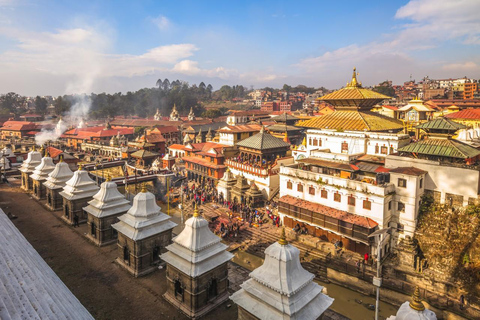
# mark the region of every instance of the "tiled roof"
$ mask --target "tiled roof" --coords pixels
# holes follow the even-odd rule
[[[397,167],[399,168],[392,169],[391,168],[389,172],[404,174],[409,175],[419,176],[428,173],[427,171],[422,170],[415,167]]]
[[[374,228],[379,225],[372,219],[355,214],[340,210],[316,203],[297,198],[289,195],[285,195],[279,199],[279,202],[285,203],[309,210],[313,212],[318,213],[343,221],[357,225],[366,228],[370,229]]]
[[[173,144],[169,146],[168,149],[180,150],[184,150],[185,148],[185,146],[180,144]]]
[[[160,134],[149,134],[151,135],[146,135],[146,138],[147,142],[151,143],[164,142],[166,141],[164,137]]]
[[[443,130],[456,131],[461,129],[465,129],[466,127],[465,125],[455,122],[449,119],[447,119],[443,117],[439,117],[429,121],[421,124],[415,127],[419,129],[430,130]]]
[[[281,132],[285,132],[286,129],[287,133],[289,131],[301,131],[302,129],[302,128],[294,126],[282,124],[273,124],[275,125],[268,126],[267,129],[268,131]]]
[[[403,129],[403,124],[398,120],[372,112],[367,111],[347,110],[341,110],[328,114],[297,123],[297,126],[320,129],[332,129],[352,131],[382,131],[399,130]]]
[[[158,132],[162,134],[174,132],[179,132],[179,131],[178,127],[174,126],[157,126],[151,131],[154,132]]]
[[[22,131],[33,130],[37,128],[36,124],[32,122],[22,121],[6,121],[3,125],[3,126],[0,130]]]
[[[139,158],[146,158],[160,156],[160,154],[156,152],[152,152],[147,150],[139,150],[131,154],[132,157]]]
[[[90,127],[73,129],[66,132],[60,137],[65,138],[88,139],[92,137],[110,137],[118,135],[118,134],[123,135],[132,135],[134,132],[134,128],[130,127],[112,127],[112,129],[105,129],[105,126],[98,126],[94,127]]]
[[[217,169],[222,168],[226,168],[226,166],[224,165],[218,165],[209,161],[208,160],[197,157],[193,157],[185,156],[181,158],[183,159],[182,160],[186,162],[189,162],[201,165],[207,167]]]
[[[255,149],[260,150],[264,150],[278,148],[289,148],[291,144],[284,142],[284,141],[273,136],[271,134],[265,133],[263,127],[259,133],[258,133],[237,143],[237,146]]]
[[[445,118],[451,119],[464,120],[480,120],[480,109],[464,109],[464,110],[452,113],[445,115]]]
[[[285,122],[289,120],[298,120],[298,118],[289,114],[288,114],[285,112],[282,114],[271,118],[271,120],[273,120],[277,122]]]
[[[398,149],[399,152],[406,152],[437,156],[466,159],[475,157],[480,155],[480,150],[477,149],[469,145],[453,139],[442,139],[429,138],[422,140],[418,141]]]

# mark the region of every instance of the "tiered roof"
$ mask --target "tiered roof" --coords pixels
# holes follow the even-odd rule
[[[40,164],[42,157],[41,153],[35,150],[35,147],[33,150],[29,152],[26,161],[25,159],[19,169],[21,172],[28,173],[32,173],[36,166]]]
[[[227,246],[221,242],[221,239],[212,233],[208,226],[208,221],[201,217],[196,206],[193,216],[185,222],[185,228],[178,236],[173,239],[173,243],[167,247],[168,252],[161,255],[161,259],[187,275],[194,278],[199,276],[219,266],[233,258],[233,254],[227,251]]]
[[[260,132],[256,134],[237,143],[237,146],[243,147],[260,150],[264,150],[280,148],[289,148],[290,144],[287,143],[282,140],[275,137],[270,134],[266,133],[262,125]]]
[[[71,171],[67,163],[61,161],[56,164],[56,165],[54,169],[48,176],[45,183],[44,182],[45,187],[49,188],[50,189],[56,189],[63,188],[68,180],[71,179],[74,173]]]
[[[129,202],[118,190],[117,185],[114,181],[113,183],[109,177],[106,182],[102,183],[99,192],[93,196],[93,200],[89,201],[89,205],[83,208],[86,212],[98,218],[102,218],[127,212],[131,207]]]
[[[271,118],[271,120],[273,120],[277,122],[285,123],[288,121],[295,121],[300,119],[292,115],[288,114],[285,112],[282,114]]]
[[[230,298],[238,305],[261,320],[289,319],[316,320],[330,307],[334,299],[322,294],[323,287],[313,282],[314,276],[303,268],[300,263],[299,250],[287,242],[285,238],[285,230],[283,230],[281,239],[268,247],[265,251],[265,260],[262,266],[250,273],[250,279],[243,283],[240,290],[234,293]]]
[[[81,167],[73,174],[72,178],[67,181],[65,186],[59,194],[63,197],[68,200],[84,199],[85,198],[91,197],[98,192],[99,188],[95,183],[89,176],[87,171],[83,170]]]
[[[35,180],[40,181],[46,180],[49,174],[55,169],[55,165],[51,157],[46,156],[42,158],[40,165],[37,166],[30,177]]]
[[[129,238],[135,241],[141,240],[174,228],[177,224],[171,221],[171,217],[163,213],[158,205],[156,204],[155,195],[147,191],[144,185],[141,192],[134,197],[133,206],[123,215],[118,218],[120,221],[111,226]]]

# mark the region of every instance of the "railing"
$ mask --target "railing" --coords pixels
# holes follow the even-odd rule
[[[358,181],[345,178],[337,177],[325,174],[312,172],[310,171],[286,167],[287,166],[280,167],[280,174],[294,177],[301,179],[308,180],[327,185],[340,187],[366,193],[369,193],[377,195],[384,196],[395,191],[395,187],[394,184],[387,184],[383,186],[376,185],[366,182]]]
[[[269,173],[271,173],[270,170],[265,169],[261,168],[257,168],[253,166],[239,163],[231,160],[225,160],[225,165],[239,170],[245,172],[264,178],[270,175]]]

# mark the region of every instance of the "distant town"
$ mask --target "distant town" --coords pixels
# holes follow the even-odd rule
[[[480,319],[480,88],[478,79],[410,79],[399,85],[386,80],[372,87],[364,86],[355,67],[351,74],[345,74],[345,87],[335,89],[315,88],[301,85],[259,89],[225,85],[217,90],[207,83],[192,84],[179,80],[158,79],[154,86],[133,92],[109,94],[101,93],[27,97],[11,92],[0,95],[0,236],[3,240],[0,263],[0,289],[12,302],[0,302],[0,319],[17,319],[16,314],[38,314],[41,319],[175,319],[220,318],[245,319]]]

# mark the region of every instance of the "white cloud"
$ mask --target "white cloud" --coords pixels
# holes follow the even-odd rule
[[[476,63],[472,61],[466,61],[468,62],[461,63],[457,63],[447,64],[443,66],[442,65],[442,69],[449,71],[453,71],[457,72],[468,71],[480,72],[480,66]]]
[[[225,68],[221,67],[217,67],[212,69],[202,69],[198,67],[198,62],[190,60],[182,60],[176,64],[171,71],[174,72],[191,76],[199,76],[197,75],[208,77],[217,77],[223,79],[227,79],[235,75],[236,77],[237,71],[233,70],[229,70]]]
[[[170,20],[166,17],[162,15],[159,15],[158,17],[151,19],[152,22],[159,30],[164,31],[168,30],[171,26],[172,25]]]

